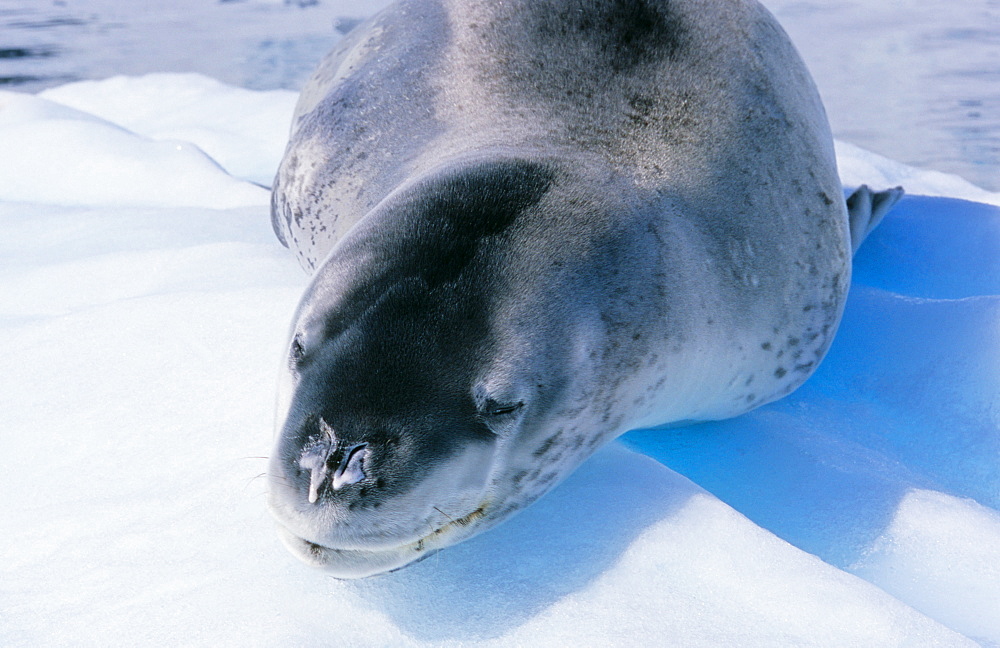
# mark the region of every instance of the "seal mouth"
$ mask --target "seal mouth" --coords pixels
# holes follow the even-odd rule
[[[468,537],[468,527],[485,516],[488,503],[484,502],[476,509],[461,518],[453,519],[430,533],[416,540],[394,548],[373,550],[359,549],[338,549],[306,540],[296,535],[280,524],[278,533],[286,547],[298,558],[309,565],[323,569],[336,578],[345,579],[362,578],[393,571],[423,559],[443,548]]]

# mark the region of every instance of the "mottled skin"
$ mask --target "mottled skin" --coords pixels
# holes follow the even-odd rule
[[[352,32],[322,64],[302,94],[272,197],[275,232],[315,276],[295,316],[271,473],[271,508],[293,552],[341,577],[366,576],[400,567],[495,524],[552,488],[604,442],[632,428],[734,416],[787,394],[812,374],[833,340],[850,282],[851,239],[827,121],[810,77],[778,23],[754,0],[526,0],[522,1],[414,0],[392,6]]]

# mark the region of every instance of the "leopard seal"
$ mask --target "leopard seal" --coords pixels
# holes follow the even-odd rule
[[[277,438],[269,469],[269,506],[285,543],[296,556],[341,578],[365,577],[399,568],[495,525],[550,490],[604,443],[629,429],[732,417],[790,393],[814,371],[834,338],[850,281],[852,250],[902,192],[861,189],[845,203],[825,113],[811,79],[786,35],[768,12],[753,0],[404,0],[353,30],[323,62],[302,92],[273,191],[272,220],[278,237],[314,275],[294,316],[279,396]]]

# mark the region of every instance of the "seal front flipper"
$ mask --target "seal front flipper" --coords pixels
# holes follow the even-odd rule
[[[898,187],[874,193],[867,185],[862,185],[847,198],[852,248],[852,252],[856,253],[861,244],[870,233],[880,222],[886,213],[902,198],[904,191],[902,187]]]

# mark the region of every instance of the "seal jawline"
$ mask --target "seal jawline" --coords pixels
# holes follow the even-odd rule
[[[454,519],[432,532],[414,541],[389,549],[338,549],[306,540],[296,535],[283,526],[279,525],[279,533],[284,544],[294,555],[307,564],[324,569],[336,578],[348,579],[361,578],[394,571],[423,559],[443,548],[472,535],[470,525],[485,516],[486,503],[462,518]],[[461,529],[468,529],[463,534]]]

